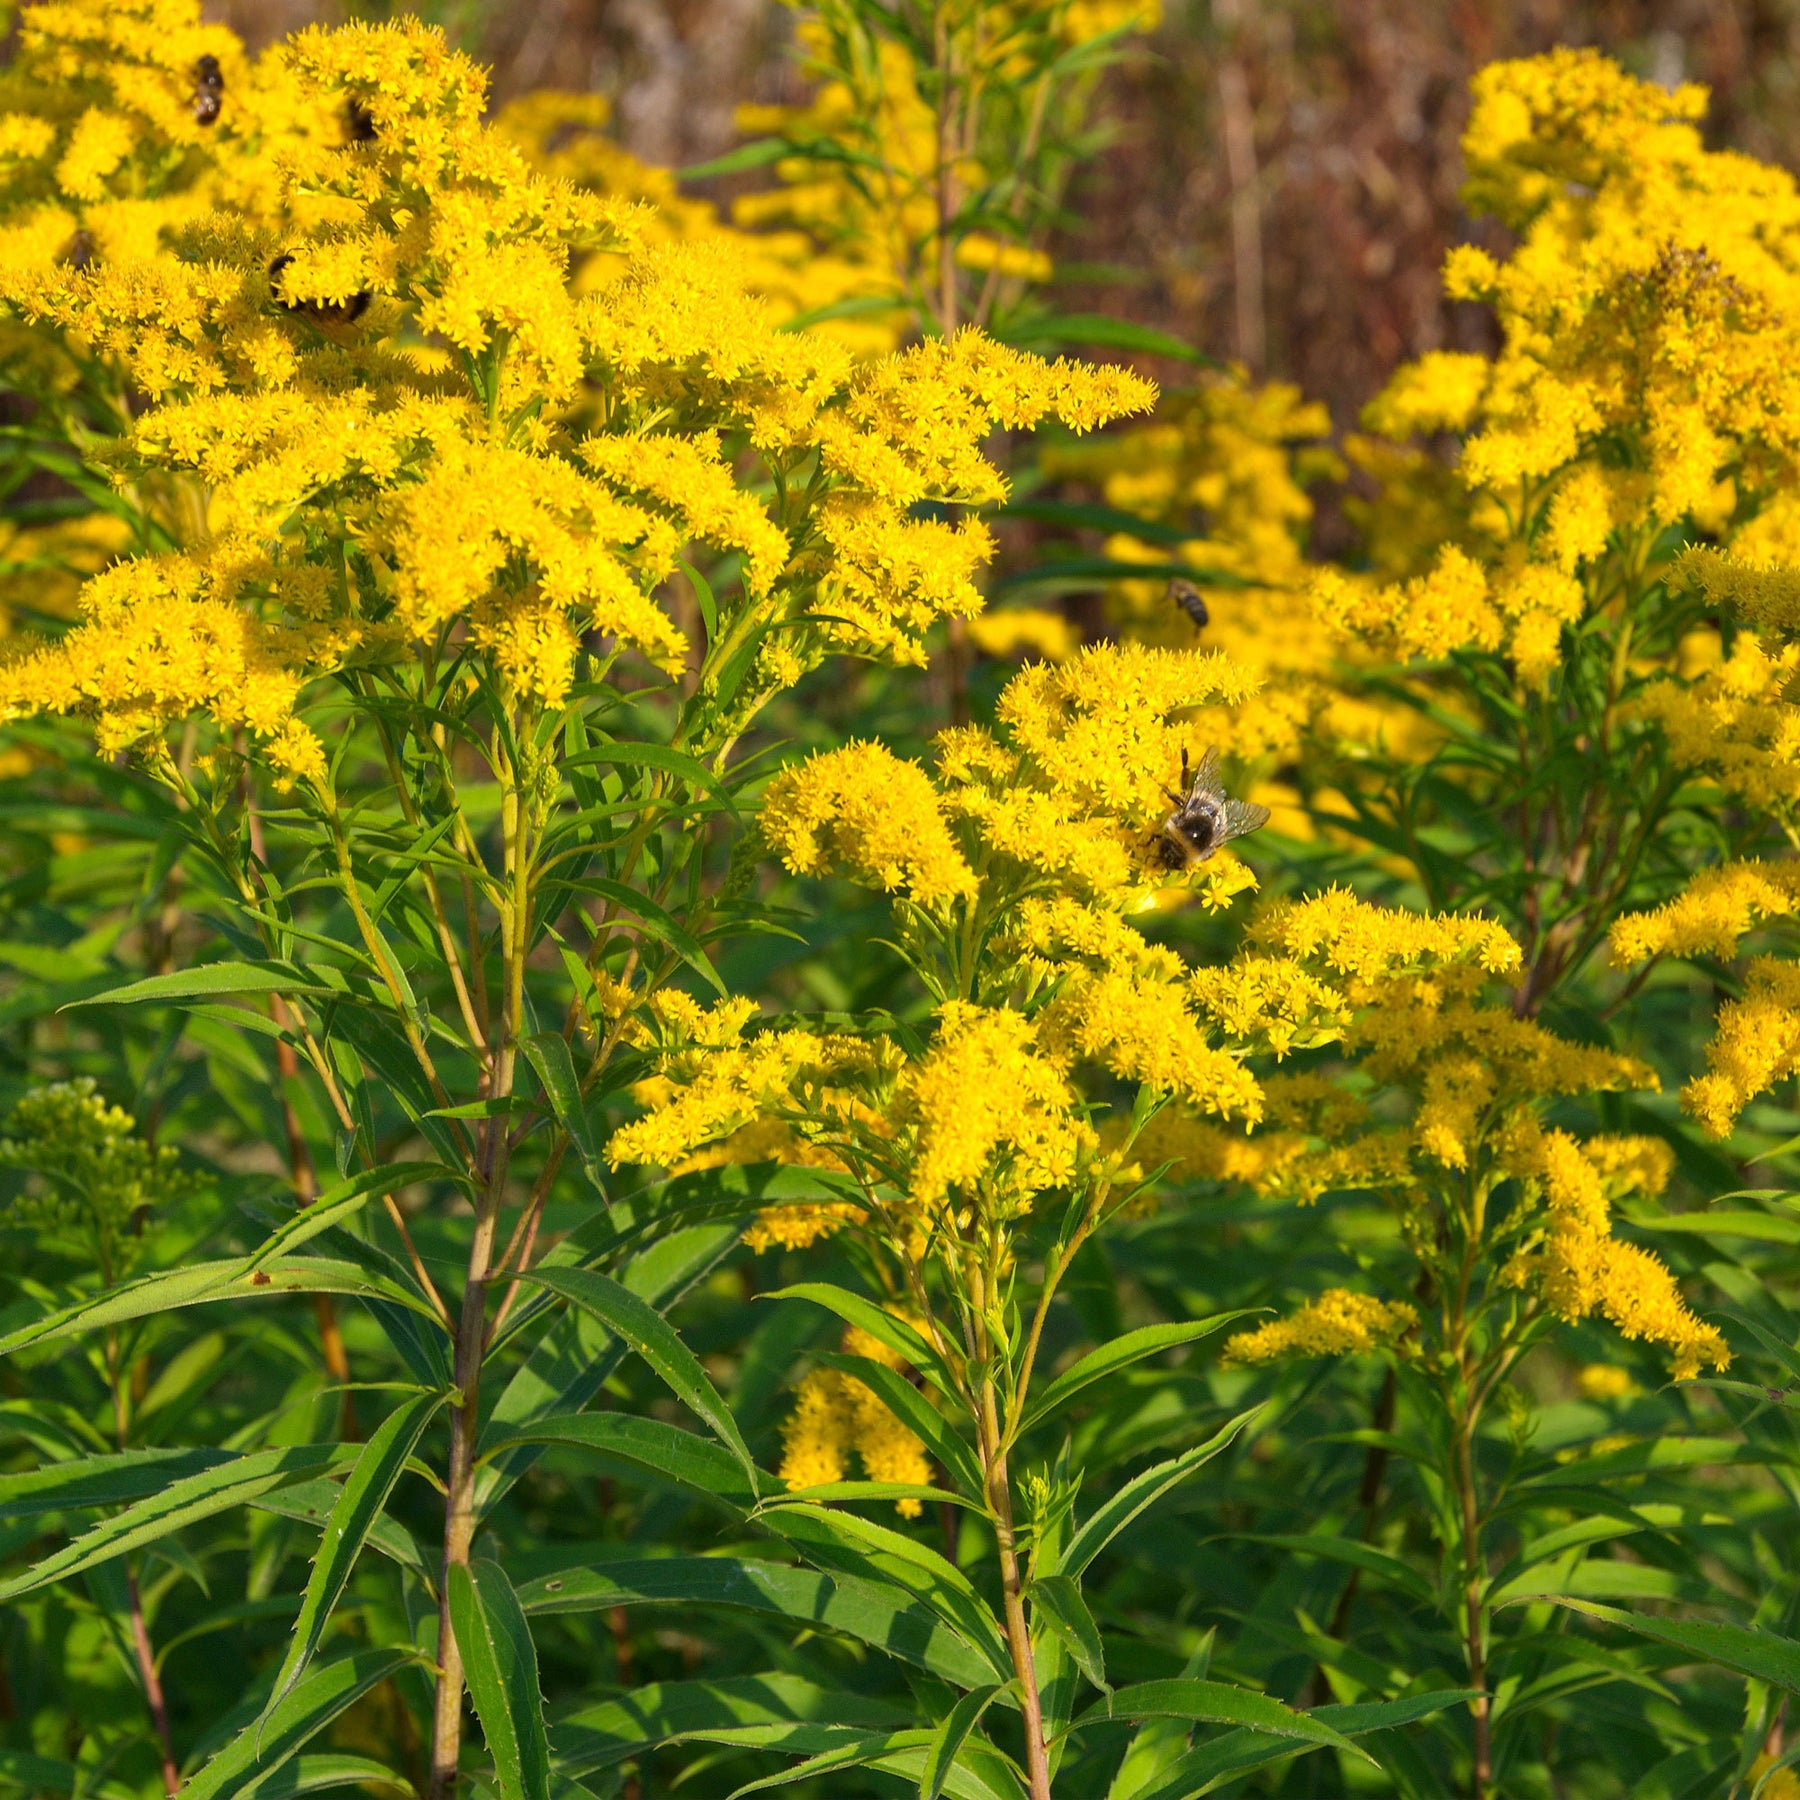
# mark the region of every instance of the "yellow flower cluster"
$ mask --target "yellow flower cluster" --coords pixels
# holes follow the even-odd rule
[[[511,100],[494,117],[495,130],[515,144],[539,172],[600,195],[631,200],[650,210],[637,229],[644,245],[710,240],[722,244],[740,270],[745,290],[768,304],[771,318],[789,325],[802,324],[860,354],[883,354],[899,346],[898,316],[887,310],[871,310],[870,303],[889,295],[886,273],[822,251],[813,238],[801,230],[743,230],[726,221],[711,202],[682,193],[673,171],[638,161],[607,134],[611,105],[603,95],[538,89]],[[598,247],[577,256],[572,281],[583,294],[617,276],[614,253]]]
[[[1503,1279],[1519,1288],[1535,1284],[1548,1308],[1571,1323],[1599,1311],[1628,1338],[1658,1343],[1670,1352],[1675,1379],[1692,1379],[1705,1367],[1724,1368],[1730,1359],[1722,1337],[1686,1307],[1666,1266],[1648,1252],[1611,1237],[1609,1198],[1634,1189],[1654,1194],[1666,1183],[1673,1160],[1666,1146],[1639,1139],[1596,1139],[1584,1144],[1562,1131],[1545,1131],[1522,1119],[1509,1134],[1507,1168],[1541,1193],[1547,1214],[1544,1231],[1509,1263]]]
[[[1706,1048],[1707,1073],[1692,1080],[1683,1091],[1683,1104],[1713,1137],[1725,1137],[1750,1101],[1800,1069],[1800,962],[1766,955],[1752,959],[1745,971],[1742,996],[1720,1007],[1714,1039]]]
[[[1511,964],[1499,941],[1464,940],[1464,961],[1445,960],[1426,972],[1382,967],[1378,951],[1319,936],[1276,913],[1273,936],[1291,942],[1315,942],[1314,956],[1354,971],[1355,1012],[1341,1033],[1366,1081],[1411,1103],[1406,1124],[1387,1123],[1391,1110],[1368,1111],[1315,1073],[1270,1093],[1272,1140],[1260,1158],[1250,1153],[1228,1165],[1210,1145],[1174,1147],[1193,1172],[1241,1180],[1259,1192],[1309,1203],[1330,1192],[1367,1190],[1382,1194],[1398,1211],[1403,1236],[1436,1242],[1424,1215],[1450,1193],[1489,1192],[1509,1178],[1520,1183],[1522,1240],[1502,1278],[1570,1322],[1599,1312],[1626,1334],[1667,1348],[1679,1379],[1725,1363],[1724,1341],[1685,1306],[1667,1268],[1652,1255],[1611,1235],[1610,1201],[1626,1193],[1660,1194],[1673,1168],[1669,1146],[1643,1137],[1577,1138],[1542,1126],[1537,1109],[1545,1099],[1656,1087],[1648,1066],[1608,1049],[1567,1042],[1504,1005],[1482,1004],[1483,960],[1504,969]],[[1375,1347],[1381,1315],[1359,1336],[1358,1322],[1375,1302],[1333,1294],[1320,1307],[1232,1342],[1238,1361]],[[1789,1029],[1785,1049],[1800,1056],[1800,1030]],[[1346,909],[1346,897],[1327,896],[1324,913]],[[1486,1231],[1480,1214],[1464,1229]],[[1435,921],[1421,920],[1429,944]]]
[[[921,1442],[888,1408],[866,1383],[837,1369],[823,1368],[808,1372],[797,1389],[795,1409],[783,1426],[784,1453],[778,1474],[791,1491],[845,1481],[851,1452],[858,1456],[868,1481],[930,1486],[932,1469]],[[847,1327],[841,1350],[905,1373],[906,1365],[887,1345],[858,1327]],[[904,1497],[895,1503],[902,1517],[917,1518],[922,1509],[918,1498]]]
[[[1561,627],[1579,618],[1585,605],[1582,585],[1567,571],[1540,561],[1515,558],[1491,579],[1488,571],[1453,543],[1442,548],[1432,570],[1406,582],[1375,587],[1337,570],[1322,571],[1310,585],[1314,604],[1333,627],[1400,660],[1440,660],[1456,650],[1506,651],[1525,686],[1541,689],[1561,662]]]
[[[932,621],[980,608],[973,577],[991,550],[985,529],[913,516],[920,501],[988,501],[1004,488],[979,446],[996,425],[1026,430],[1053,412],[1079,431],[1148,402],[1154,390],[1128,372],[1043,363],[970,332],[857,365],[840,344],[788,331],[746,291],[719,241],[643,243],[638,207],[540,174],[480,117],[486,81],[434,31],[412,24],[305,33],[271,56],[329,134],[291,134],[272,158],[280,184],[264,214],[218,204],[142,259],[0,266],[0,298],[96,347],[160,403],[138,420],[117,457],[122,474],[187,484],[189,548],[89,586],[76,630],[0,679],[0,712],[80,711],[115,748],[197,708],[257,736],[285,778],[321,779],[324,757],[294,710],[311,680],[351,665],[410,661],[463,630],[509,694],[554,708],[566,697],[584,641],[678,672],[692,651],[657,596],[690,543],[736,555],[743,577],[720,628],[765,637],[764,653],[730,700],[738,716],[835,649],[917,662]],[[598,242],[615,250],[613,275],[583,296],[570,282],[571,255]],[[747,443],[775,479],[768,502],[738,464]],[[787,472],[805,468],[804,501],[781,496]],[[569,407],[595,429],[559,422]],[[339,555],[345,519],[356,551]]]
[[[834,867],[887,892],[903,891],[924,906],[974,892],[976,881],[953,836],[946,814],[927,772],[877,744],[853,742],[781,773],[765,792],[762,831],[793,873],[810,874]]]
[[[1800,965],[1778,955],[1754,956],[1745,968],[1741,996],[1720,1008],[1714,1040],[1707,1047],[1708,1072],[1692,1080],[1683,1091],[1683,1104],[1715,1138],[1727,1135],[1748,1103],[1800,1068]],[[1800,863],[1767,863],[1751,859],[1703,872],[1674,900],[1656,911],[1622,917],[1612,931],[1614,961],[1629,965],[1657,955],[1735,958],[1742,939],[1765,924],[1790,918],[1800,909]]]
[[[1231,369],[1166,396],[1155,420],[1078,446],[1055,445],[1042,456],[1046,473],[1094,489],[1109,508],[1145,521],[1145,531],[1114,530],[1104,542],[1104,555],[1116,561],[1160,566],[1174,561],[1221,579],[1203,589],[1208,618],[1201,630],[1170,598],[1166,578],[1120,579],[1107,587],[1108,615],[1125,637],[1155,645],[1189,647],[1198,640],[1223,651],[1263,685],[1234,706],[1197,720],[1199,741],[1248,760],[1290,757],[1310,731],[1358,743],[1378,734],[1384,712],[1350,699],[1334,667],[1345,646],[1308,600],[1304,545],[1314,512],[1309,484],[1343,475],[1342,461],[1321,442],[1331,429],[1327,410],[1285,383],[1252,384],[1242,370]],[[1277,809],[1283,830],[1312,835],[1291,785],[1265,782],[1253,796]],[[978,644],[994,654],[1007,654],[1027,628],[1006,623],[1041,615],[1004,612],[987,615]],[[1054,661],[1060,648],[1046,630],[1030,646]]]
[[[1101,1143],[1075,1081],[1085,1065],[1170,1103],[1147,1142],[1132,1148],[1109,1126],[1104,1144],[1138,1172],[1177,1159],[1190,1171],[1311,1197],[1329,1187],[1410,1179],[1413,1138],[1373,1131],[1341,1090],[1317,1074],[1274,1080],[1272,1135],[1233,1140],[1201,1118],[1256,1123],[1267,1102],[1246,1058],[1348,1041],[1383,1079],[1435,1082],[1416,1135],[1452,1167],[1482,1102],[1475,1076],[1455,1073],[1485,1056],[1518,1097],[1636,1083],[1639,1065],[1567,1044],[1474,999],[1486,979],[1517,967],[1517,945],[1492,921],[1386,912],[1340,890],[1268,909],[1234,962],[1198,970],[1144,937],[1133,921],[1163,900],[1193,893],[1220,905],[1250,877],[1228,854],[1173,871],[1154,846],[1195,707],[1244,694],[1246,679],[1220,654],[1106,644],[1017,673],[998,700],[995,728],[959,727],[939,736],[936,777],[874,745],[852,744],[785,771],[767,789],[762,832],[795,874],[835,870],[894,895],[901,931],[938,1001],[936,1039],[914,1054],[872,1043],[776,1031],[740,1039],[748,1008],[697,1015],[689,1002],[663,1003],[665,1088],[647,1115],[614,1137],[612,1158],[674,1165],[709,1146],[786,1161],[834,1159],[865,1182],[863,1221],[918,1250],[967,1219],[1007,1220],[1082,1178]],[[847,1201],[770,1209],[756,1226],[756,1244],[805,1244],[858,1218]],[[1314,1152],[1305,1133],[1352,1139]]]
[[[1626,915],[1615,924],[1611,936],[1614,960],[1624,967],[1657,955],[1735,957],[1741,939],[1768,921],[1791,917],[1800,907],[1800,863],[1771,864],[1752,859],[1728,864],[1699,874],[1679,897],[1654,912]]]
[[[1223,1350],[1226,1363],[1247,1367],[1288,1358],[1362,1353],[1389,1347],[1418,1325],[1417,1310],[1405,1303],[1391,1303],[1335,1287],[1290,1316],[1229,1337]]]

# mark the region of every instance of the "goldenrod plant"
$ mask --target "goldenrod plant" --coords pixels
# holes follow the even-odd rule
[[[418,21],[305,30],[254,56],[189,0],[49,0],[22,8],[0,87],[0,581],[0,1790],[28,1795],[729,1796],[788,1786],[812,1800],[1197,1800],[1200,1795],[1780,1797],[1800,1680],[1791,1077],[1800,1066],[1793,879],[1795,190],[1790,177],[1702,141],[1702,101],[1574,51],[1482,71],[1467,142],[1471,201],[1502,219],[1514,248],[1452,255],[1452,291],[1495,308],[1500,350],[1409,365],[1340,445],[1306,395],[1216,367],[1164,395],[1131,367],[1041,357],[1066,343],[1205,365],[1199,349],[1050,305],[1072,171],[1108,128],[1102,70],[1156,23],[1139,5],[825,4],[798,23],[806,101],[762,117],[724,167],[768,180],[725,213],[620,152],[594,96],[526,94],[489,119],[483,71]],[[1356,554],[1325,564],[1307,541],[1317,487],[1346,479]]]

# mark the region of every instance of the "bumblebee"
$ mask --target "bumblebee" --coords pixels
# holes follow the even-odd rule
[[[1163,867],[1172,871],[1198,866],[1227,842],[1262,828],[1271,816],[1267,807],[1228,796],[1218,776],[1218,750],[1208,749],[1190,783],[1188,753],[1182,752],[1182,793],[1164,789],[1176,807],[1151,842]]]
[[[210,125],[220,117],[225,84],[217,56],[208,54],[199,57],[195,70],[194,116],[201,125]]]
[[[368,108],[354,97],[346,102],[345,121],[347,141],[353,143],[369,143],[375,140],[377,133],[374,117]]]
[[[282,273],[295,259],[291,253],[282,253],[271,263],[269,271],[271,295],[283,310],[301,315],[317,323],[350,323],[360,318],[367,309],[372,296],[368,291],[359,292],[342,301],[287,301],[282,295],[280,278]]]
[[[1186,615],[1198,631],[1209,623],[1210,615],[1205,601],[1193,583],[1181,578],[1174,578],[1168,583],[1167,598]]]

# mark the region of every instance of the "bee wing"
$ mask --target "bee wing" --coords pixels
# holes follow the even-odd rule
[[[1226,793],[1219,775],[1219,751],[1215,746],[1206,750],[1193,776],[1189,800],[1205,798],[1222,804],[1226,799]]]
[[[1226,798],[1223,808],[1223,830],[1220,841],[1224,842],[1260,830],[1272,816],[1267,806],[1234,798]]]

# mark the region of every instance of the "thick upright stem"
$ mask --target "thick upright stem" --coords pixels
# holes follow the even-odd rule
[[[1491,1790],[1490,1700],[1486,1685],[1485,1635],[1482,1598],[1485,1576],[1480,1549],[1480,1522],[1474,1475],[1472,1443],[1474,1420],[1464,1420],[1457,1433],[1455,1475],[1461,1514],[1464,1593],[1463,1629],[1469,1684],[1477,1696],[1470,1701],[1473,1753],[1470,1800],[1487,1800]]]
[[[992,1382],[983,1385],[979,1415],[979,1440],[984,1476],[995,1529],[1002,1580],[1005,1628],[1009,1651],[1019,1684],[1026,1741],[1026,1767],[1031,1800],[1052,1800],[1039,1689],[1024,1602],[1023,1582],[1016,1548],[1006,1456],[1000,1442],[1000,1427]]]
[[[437,1682],[428,1800],[452,1800],[456,1792],[462,1723],[464,1669],[450,1614],[450,1577],[455,1566],[467,1564],[476,1526],[474,1452],[478,1427],[479,1390],[486,1335],[488,1290],[509,1163],[509,1144],[503,1115],[486,1120],[479,1155],[480,1194],[464,1292],[455,1334],[454,1377],[461,1399],[452,1416],[440,1596]],[[508,897],[503,910],[501,934],[505,990],[502,1035],[492,1057],[492,1093],[497,1099],[511,1096],[523,1022],[524,940],[530,914],[528,831],[516,786],[505,797],[502,814]]]
[[[428,1800],[450,1800],[456,1791],[462,1722],[463,1666],[449,1611],[450,1576],[454,1566],[467,1564],[475,1528],[474,1494],[475,1484],[474,1451],[478,1426],[479,1387],[486,1320],[487,1282],[497,1232],[500,1193],[494,1188],[482,1197],[455,1341],[455,1380],[462,1399],[452,1416],[440,1596],[438,1672]]]

